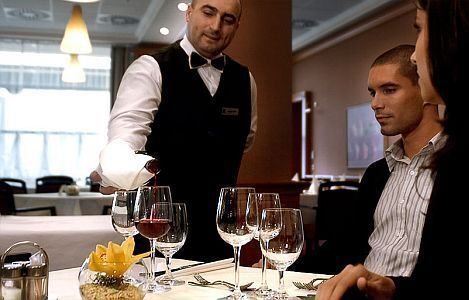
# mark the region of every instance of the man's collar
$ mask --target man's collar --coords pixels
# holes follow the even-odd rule
[[[191,53],[194,52],[198,53],[198,54],[207,59],[208,59],[196,51],[198,50],[196,50],[188,39],[186,33],[180,43],[181,48],[184,50],[188,57],[190,57]],[[213,58],[214,59],[224,55],[221,52],[220,54]]]

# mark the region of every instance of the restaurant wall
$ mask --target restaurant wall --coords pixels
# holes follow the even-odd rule
[[[412,9],[407,12],[330,47],[308,56],[308,49],[303,50],[299,53],[295,53],[292,73],[293,87],[294,92],[306,90],[312,92],[315,103],[313,129],[313,146],[315,153],[315,174],[352,175],[362,175],[365,169],[347,169],[346,108],[351,105],[359,104],[371,101],[367,88],[367,78],[370,65],[376,57],[385,51],[399,44],[415,44],[416,35],[413,25],[416,11]]]
[[[256,81],[258,94],[258,130],[253,148],[245,154],[242,163],[239,178],[239,182],[252,182],[281,181],[290,179],[291,149],[291,106],[290,102],[292,91],[291,84],[292,80],[291,47],[291,1],[279,0],[250,0],[243,2],[243,9],[240,26],[234,39],[226,52],[244,65],[248,66]]]

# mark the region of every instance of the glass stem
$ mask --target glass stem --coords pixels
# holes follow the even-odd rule
[[[284,270],[279,270],[279,284],[278,293],[283,299],[286,294],[286,292],[284,284]]]
[[[266,278],[266,265],[267,261],[266,257],[262,254],[262,279],[260,289],[263,290],[267,289],[268,288]]]
[[[171,270],[171,258],[173,258],[169,255],[167,256],[165,256],[166,268],[166,270],[165,275],[166,279],[171,280],[173,279],[173,276]]]
[[[156,240],[154,239],[150,239],[151,258],[150,263],[150,277],[151,281],[154,281],[155,279],[155,274],[157,265],[156,264]]]
[[[240,255],[241,247],[239,246],[233,246],[234,252],[235,273],[235,289],[233,293],[236,296],[234,297],[243,295],[242,294],[240,289],[239,280],[239,273]]]

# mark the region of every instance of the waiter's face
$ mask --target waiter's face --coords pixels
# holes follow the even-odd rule
[[[197,51],[202,55],[208,58],[212,58],[222,52],[230,43],[234,36],[239,25],[239,20],[241,12],[241,7],[240,0],[194,0],[186,12],[187,30],[188,38]]]

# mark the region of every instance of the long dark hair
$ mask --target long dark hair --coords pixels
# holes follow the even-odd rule
[[[469,27],[469,0],[416,0],[418,9],[424,10],[428,17],[428,57],[430,77],[435,88],[446,104],[446,110],[444,124],[444,130],[448,137],[446,145],[437,153],[433,164],[434,168],[452,158],[454,154],[463,154],[469,144]]]

